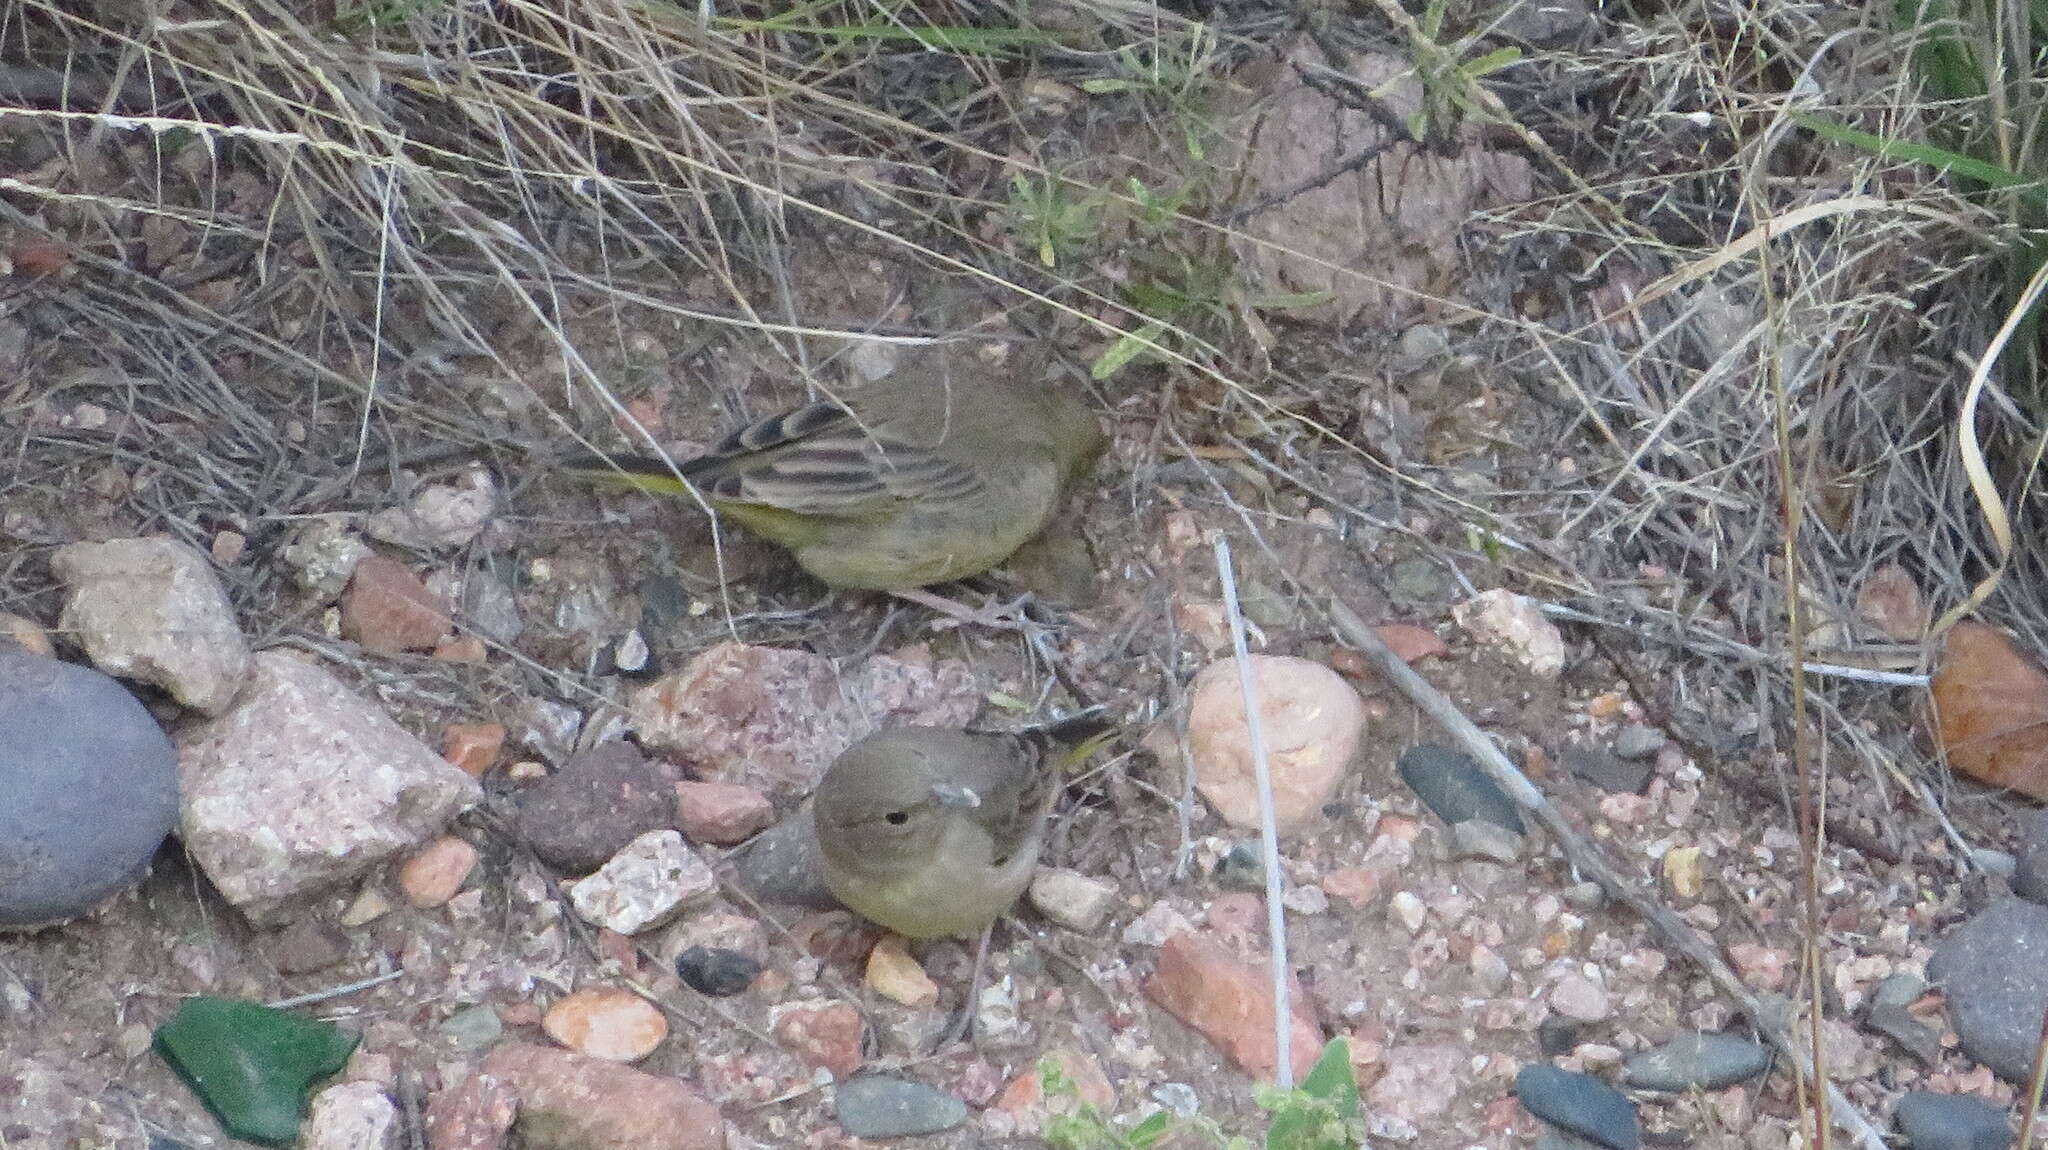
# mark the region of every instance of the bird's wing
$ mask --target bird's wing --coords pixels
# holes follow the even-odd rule
[[[988,831],[994,846],[994,861],[998,866],[1033,839],[1056,798],[1062,783],[1057,755],[1045,740],[1025,735],[983,733],[974,735],[979,744],[971,762],[961,764],[962,781],[976,790],[983,801],[966,814]]]
[[[690,465],[692,479],[716,499],[763,506],[806,515],[855,516],[888,502],[959,499],[983,489],[983,479],[972,466],[908,442],[887,423],[865,427],[843,405],[822,400],[741,428]]]

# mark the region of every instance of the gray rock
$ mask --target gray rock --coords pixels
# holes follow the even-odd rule
[[[1613,1087],[1595,1077],[1542,1064],[1526,1064],[1516,1075],[1514,1092],[1523,1107],[1538,1118],[1613,1150],[1639,1150],[1642,1140],[1640,1122],[1635,1105]]]
[[[1511,0],[1511,4],[1501,17],[1497,26],[1500,32],[1543,47],[1557,47],[1581,39],[1593,29],[1595,21],[1592,9],[1584,0]]]
[[[846,1134],[864,1138],[884,1138],[936,1133],[957,1126],[967,1118],[967,1107],[962,1100],[943,1091],[909,1080],[887,1075],[869,1075],[849,1079],[836,1089],[836,1109],[839,1122]]]
[[[249,669],[250,654],[225,594],[208,558],[189,546],[166,536],[68,544],[51,554],[51,571],[71,589],[59,625],[78,639],[96,666],[109,673],[162,687],[180,703],[215,716],[229,708]]]
[[[1631,724],[1620,731],[1613,743],[1613,753],[1625,760],[1638,760],[1651,758],[1667,744],[1668,740],[1663,733],[1655,728],[1639,724]]]
[[[232,711],[179,733],[180,833],[189,854],[226,898],[259,924],[284,918],[294,901],[332,889],[437,836],[453,816],[482,797],[477,783],[324,670],[278,650],[257,653],[247,682]]]
[[[1626,1081],[1631,1087],[1661,1091],[1714,1090],[1739,1083],[1764,1072],[1770,1061],[1770,1051],[1760,1044],[1735,1035],[1691,1033],[1680,1036],[1660,1046],[1634,1055],[1625,1064]]]
[[[1926,989],[1927,983],[1923,978],[1908,972],[1901,972],[1889,976],[1881,981],[1873,991],[1871,1001],[1873,1007],[1906,1007],[1919,999]]]
[[[612,740],[570,757],[557,772],[520,791],[514,829],[542,861],[564,872],[578,875],[591,873],[643,833],[674,826],[675,791],[672,779],[630,743]]]
[[[1561,760],[1570,773],[1611,793],[1640,794],[1646,790],[1655,771],[1649,763],[1624,761],[1615,754],[1603,749],[1570,746],[1561,753]]]
[[[1396,562],[1387,574],[1387,591],[1393,601],[1400,604],[1439,605],[1452,599],[1458,590],[1456,583],[1437,563],[1423,557],[1412,557]]]
[[[1468,755],[1428,744],[1416,746],[1401,757],[1398,767],[1402,779],[1434,813],[1451,826],[1474,818],[1483,819],[1520,835],[1525,829],[1517,806]]]
[[[1941,1049],[1939,1035],[1931,1028],[1919,1022],[1905,1006],[1881,1002],[1874,1003],[1865,1017],[1863,1025],[1866,1029],[1889,1038],[1906,1052],[1924,1064],[1931,1065],[1939,1058]]]
[[[126,689],[103,673],[0,644],[0,763],[0,899],[0,928],[28,927],[64,920],[87,912],[137,878],[176,821],[178,805],[177,753],[149,713]]]
[[[438,1025],[437,1031],[462,1051],[485,1051],[499,1040],[503,1032],[503,1023],[496,1011],[488,1004],[477,1004],[456,1011]]]
[[[1897,1125],[1907,1138],[1912,1150],[2005,1150],[2012,1145],[2013,1135],[2005,1110],[1976,1097],[1927,1092],[1909,1092],[1900,1099],[1895,1114]]]
[[[1995,901],[1954,929],[1938,944],[1927,966],[1928,976],[1946,991],[1951,1019],[1965,1053],[2009,1082],[2026,1082],[2039,1034],[2044,1005],[2048,1005],[2048,907],[2009,895]]]
[[[2048,808],[2021,819],[2018,840],[2015,845],[2015,869],[2011,877],[2014,892],[2034,902],[2048,904]]]
[[[1451,843],[1453,858],[1476,858],[1507,865],[1515,863],[1519,858],[1523,843],[1522,836],[1483,818],[1474,818],[1458,823],[1451,828]]]
[[[841,905],[822,880],[822,861],[816,841],[808,803],[736,850],[729,858],[735,867],[735,882],[761,900],[821,910],[834,909]]]

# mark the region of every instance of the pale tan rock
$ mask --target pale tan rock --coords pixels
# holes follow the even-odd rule
[[[206,556],[169,536],[68,544],[51,554],[50,569],[70,590],[59,624],[83,646],[96,667],[109,674],[161,686],[179,702],[213,717],[227,710],[248,674],[251,656],[224,591]]]
[[[401,1116],[396,1105],[380,1086],[370,1082],[352,1081],[327,1087],[313,1097],[297,1144],[305,1150],[398,1150],[402,1129]]]
[[[395,903],[377,886],[371,885],[363,888],[337,920],[341,926],[353,928],[363,926],[383,916],[395,908]]]
[[[575,883],[569,890],[570,903],[585,920],[629,936],[666,924],[684,911],[709,903],[717,891],[717,879],[706,862],[684,842],[677,830],[650,830],[632,841],[594,874]]]
[[[1295,657],[1254,655],[1251,659],[1260,699],[1262,730],[1271,772],[1276,822],[1283,833],[1305,827],[1335,792],[1358,751],[1366,725],[1365,710],[1355,690],[1326,665]],[[1247,829],[1259,826],[1258,795],[1244,699],[1235,658],[1214,662],[1197,674],[1191,688],[1186,744],[1195,765],[1197,786],[1203,798],[1231,825]]]
[[[1562,633],[1542,612],[1534,601],[1503,588],[1485,592],[1453,608],[1454,620],[1476,638],[1492,645],[1532,675],[1542,679],[1556,678],[1564,668],[1565,648]]]
[[[479,860],[479,853],[474,846],[457,836],[444,835],[406,860],[398,869],[397,882],[401,893],[408,903],[417,908],[433,908],[445,904],[457,894]]]
[[[623,989],[606,987],[581,989],[556,1002],[543,1015],[542,1028],[551,1038],[573,1051],[609,1061],[630,1063],[650,1055],[666,1037],[668,1028],[662,1012],[637,994]]]
[[[865,970],[866,985],[874,992],[889,1000],[906,1006],[921,1007],[936,1004],[940,990],[908,950],[906,942],[899,936],[891,935],[882,939],[869,954]]]
[[[17,614],[0,612],[0,642],[10,642],[30,653],[48,658],[56,656],[54,646],[46,630],[32,620]]]
[[[1674,896],[1680,899],[1690,901],[1700,897],[1703,887],[1702,849],[1695,845],[1668,849],[1662,861],[1663,874]]]
[[[1092,932],[1102,925],[1116,901],[1116,889],[1113,885],[1069,869],[1044,867],[1035,875],[1028,890],[1028,896],[1035,909],[1059,926],[1082,933]]]

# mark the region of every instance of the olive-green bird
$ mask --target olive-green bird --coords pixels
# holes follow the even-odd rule
[[[1068,491],[1091,470],[1107,443],[1098,420],[1082,402],[1025,372],[997,373],[962,355],[933,354],[849,395],[848,405],[822,400],[756,422],[734,432],[707,453],[671,468],[660,459],[591,457],[570,462],[567,469],[588,479],[673,495],[686,492],[676,472],[722,514],[791,551],[802,568],[832,587],[889,591],[933,606],[946,603],[917,589],[975,575],[997,566],[1046,527]]]
[[[1087,758],[1112,736],[1113,725],[1097,716],[1085,715],[1015,734],[918,727],[885,730],[856,743],[834,761],[814,794],[811,809],[827,887],[849,908],[880,925],[912,939],[971,936],[982,931],[1014,903],[1030,883],[1043,845],[1049,813],[1063,786],[1064,768]]]

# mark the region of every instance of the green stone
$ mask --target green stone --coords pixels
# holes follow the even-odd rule
[[[329,1023],[315,1021],[288,1011],[207,996],[187,998],[175,1016],[156,1030],[153,1043],[160,1056],[186,1081],[232,1137],[273,1146],[289,1145],[297,1138],[310,1086],[342,1069],[359,1039]]]

